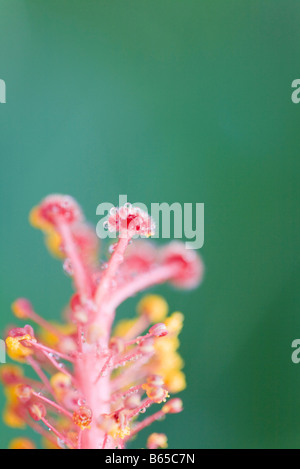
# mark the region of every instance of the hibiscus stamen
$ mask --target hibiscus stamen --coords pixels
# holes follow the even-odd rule
[[[180,392],[185,386],[182,360],[178,352],[179,342],[178,337],[183,324],[183,316],[179,311],[168,316],[168,305],[162,297],[152,294],[146,296],[139,301],[136,318],[121,321],[112,333],[116,310],[121,303],[145,289],[166,282],[180,288],[193,288],[202,280],[203,264],[195,252],[188,252],[181,243],[172,243],[166,248],[148,247],[144,241],[134,241],[137,236],[147,238],[154,233],[154,223],[147,213],[129,204],[111,210],[107,224],[108,230],[118,236],[107,265],[97,261],[98,249],[98,238],[85,221],[78,204],[70,196],[54,195],[46,198],[31,214],[31,222],[45,233],[48,249],[64,263],[64,270],[69,274],[75,291],[64,310],[64,324],[51,324],[35,312],[30,302],[22,297],[11,306],[17,319],[34,321],[41,329],[36,336],[32,326],[16,327],[8,332],[6,343],[8,356],[20,363],[31,365],[38,379],[27,379],[20,367],[10,365],[0,370],[0,378],[4,385],[7,401],[4,417],[7,424],[20,429],[27,425],[43,436],[49,447],[76,449],[123,449],[129,440],[147,426],[171,413],[179,413],[183,405],[178,398],[167,400],[172,392]],[[148,438],[147,446],[152,449],[166,448],[166,435],[155,433]],[[155,403],[164,406],[151,416],[140,422],[137,418]],[[12,442],[12,447],[25,448],[33,446],[28,439]]]

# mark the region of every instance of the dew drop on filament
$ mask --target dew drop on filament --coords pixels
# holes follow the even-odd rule
[[[58,446],[62,449],[65,449],[66,448],[65,443],[64,441],[58,438],[57,437],[57,442]]]
[[[73,269],[70,259],[66,259],[63,264],[63,269],[66,274],[70,276],[72,276],[74,272],[73,273]]]

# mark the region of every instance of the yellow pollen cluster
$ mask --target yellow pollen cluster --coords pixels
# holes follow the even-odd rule
[[[116,425],[116,428],[111,430],[108,434],[114,438],[117,438],[124,439],[130,435],[130,429],[128,426],[122,427],[120,425]]]
[[[177,351],[179,347],[180,343],[178,339],[178,336],[183,326],[184,317],[180,312],[175,312],[165,320],[165,324],[168,330],[168,335],[164,337],[157,339],[154,346],[156,354],[151,363],[151,371],[156,374],[161,376],[164,380],[167,389],[172,393],[180,392],[186,388],[186,381],[185,376],[182,370],[184,363],[181,357]]]
[[[71,378],[67,375],[63,373],[60,372],[55,374],[50,378],[50,383],[53,390],[56,398],[60,401],[63,400],[64,397],[70,388],[72,383]]]
[[[115,439],[119,438],[124,439],[129,436],[131,432],[130,427],[126,423],[126,417],[120,413],[118,417],[110,414],[103,414],[98,420],[98,427],[102,429],[108,435]]]
[[[183,314],[179,312],[175,312],[168,317],[166,317],[168,313],[168,304],[160,295],[146,295],[139,303],[137,309],[139,315],[145,317],[148,323],[155,323],[163,321],[168,331],[168,335],[156,339],[154,344],[155,354],[146,367],[152,373],[162,377],[167,390],[172,393],[176,393],[180,392],[186,388],[186,382],[185,375],[182,370],[185,365],[178,351],[180,344],[178,337],[182,329],[184,318]],[[118,337],[125,337],[138,323],[139,319],[121,320],[115,328],[114,335]]]
[[[82,406],[81,406],[78,411],[75,411],[73,415],[73,422],[83,430],[90,429],[90,426],[92,422],[92,415],[91,411],[88,407]]]
[[[14,384],[15,385],[9,385],[5,386],[4,390],[6,399],[6,406],[3,413],[3,420],[6,425],[12,428],[23,429],[25,428],[25,423],[22,417],[19,416],[17,412],[17,407],[19,402],[18,395],[18,385]]]
[[[133,319],[131,320],[123,320],[119,321],[114,330],[114,336],[117,337],[125,337],[129,331],[133,328],[137,321],[137,319]]]
[[[164,298],[158,295],[147,295],[140,301],[137,307],[137,311],[139,315],[143,315],[147,317],[147,318],[151,323],[155,323],[162,322],[166,317],[168,313],[169,308],[167,303]]]
[[[17,438],[13,440],[12,440],[9,446],[9,449],[25,450],[29,450],[36,449],[36,448],[33,442],[30,440],[26,438]]]
[[[27,334],[19,337],[7,337],[6,341],[7,351],[9,357],[16,361],[20,362],[24,362],[26,358],[27,357],[31,355],[32,355],[33,351],[31,348],[23,346],[21,342],[25,340],[28,341],[36,341],[31,335]]]
[[[45,329],[41,329],[39,332],[39,338],[43,343],[49,347],[54,348],[58,343],[59,345],[60,339],[59,335],[49,331]],[[53,322],[49,323],[61,334],[67,336],[65,337],[71,336],[76,333],[76,328],[75,324],[62,324]]]

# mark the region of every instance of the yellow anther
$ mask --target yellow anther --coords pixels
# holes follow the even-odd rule
[[[127,426],[126,426],[122,428],[119,425],[119,427],[110,433],[110,435],[114,438],[119,438],[124,439],[128,436],[130,435],[130,428]]]
[[[18,392],[20,384],[13,384],[15,385],[10,385],[5,387],[4,390],[5,396],[10,407],[18,404],[19,401]]]
[[[173,353],[168,355],[169,356],[162,357],[161,367],[164,371],[164,373],[163,374],[158,372],[157,373],[163,376],[169,372],[170,371],[179,370],[183,368],[184,366],[184,362],[181,356],[176,352]]]
[[[123,320],[119,322],[118,323],[114,331],[114,336],[118,337],[122,337],[126,336],[129,331],[133,328],[136,323],[137,320],[135,319],[131,320]]]
[[[147,448],[150,449],[156,449],[160,448],[165,449],[168,447],[168,442],[167,438],[165,434],[157,433],[153,433],[148,437],[147,444]]]
[[[124,439],[128,436],[130,435],[130,427],[126,426],[121,427],[119,424],[115,423],[112,427],[108,432],[108,433],[111,437],[115,439],[118,438]]]
[[[180,343],[177,337],[170,337],[166,336],[155,342],[155,349],[157,353],[163,356],[170,354],[176,351],[179,347]]]
[[[12,428],[23,429],[26,427],[24,420],[15,412],[13,407],[8,406],[4,411],[3,416],[3,420],[6,425]]]
[[[186,387],[186,381],[185,374],[181,371],[173,371],[165,376],[165,383],[167,388],[170,392],[175,394],[176,393],[183,391]]]
[[[8,355],[13,359],[20,362],[24,362],[25,358],[33,354],[33,350],[31,348],[23,346],[21,342],[22,341],[27,340],[25,341],[30,341],[35,340],[31,335],[27,334],[22,336],[16,337],[7,337],[6,341],[7,351]]]
[[[37,206],[32,209],[29,215],[29,220],[31,225],[35,228],[45,231],[49,231],[51,228],[51,224],[46,222],[40,215],[40,208]]]
[[[53,256],[64,259],[65,255],[61,249],[62,240],[60,235],[55,229],[52,224],[48,223],[45,219],[40,216],[40,207],[35,207],[31,212],[29,218],[31,225],[35,228],[42,230],[45,234],[45,239],[46,245]]]
[[[86,406],[81,406],[78,410],[74,412],[73,416],[73,420],[75,424],[81,428],[82,430],[89,429],[92,421],[92,412],[90,408]]]
[[[9,449],[28,450],[36,449],[36,448],[33,442],[30,440],[26,438],[17,438],[13,440],[12,440],[9,445]]]
[[[45,241],[47,247],[51,254],[55,257],[60,258],[58,259],[63,259],[66,257],[64,252],[63,252],[61,248],[62,244],[62,240],[60,234],[56,231],[53,229],[48,231],[47,230]]]
[[[54,391],[55,395],[58,399],[61,399],[66,393],[70,388],[71,384],[71,378],[65,374],[63,373],[56,373],[51,377],[50,382],[51,385]]]
[[[168,313],[168,305],[164,298],[158,295],[147,295],[140,301],[137,308],[138,314],[146,316],[151,323],[161,322],[165,319]]]
[[[182,313],[178,312],[174,312],[173,314],[166,319],[165,324],[168,330],[169,334],[173,335],[174,334],[178,335],[181,331],[183,326],[184,316]]]
[[[39,332],[39,337],[42,342],[46,345],[52,348],[56,348],[54,347],[59,343],[60,339],[59,335],[49,331],[45,329],[41,329]],[[50,323],[55,329],[63,335],[69,336],[73,335],[76,331],[76,326],[73,324],[62,324],[51,322],[53,323]]]

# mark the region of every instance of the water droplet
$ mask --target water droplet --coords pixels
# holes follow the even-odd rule
[[[66,259],[63,264],[63,269],[65,272],[67,274],[71,276],[72,276],[74,272],[73,273],[73,269],[70,259]]]
[[[65,443],[64,441],[58,438],[57,437],[57,442],[58,446],[62,449],[65,449],[66,448]]]
[[[116,207],[112,207],[114,208],[111,208],[109,213],[111,214],[109,215],[115,216],[117,214],[118,210]]]
[[[82,398],[78,400],[78,405],[80,406],[84,406],[86,404],[86,400]]]
[[[115,250],[117,246],[117,243],[113,243],[115,244],[111,244],[109,247],[109,253],[112,254]]]
[[[117,261],[119,262],[123,262],[124,258],[122,255],[118,254],[116,254],[116,257],[115,255]]]

